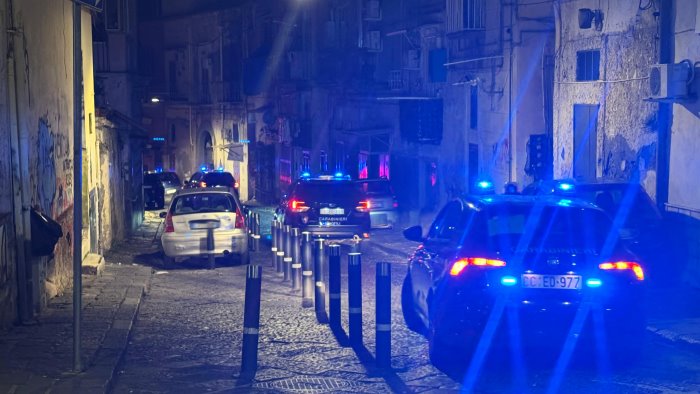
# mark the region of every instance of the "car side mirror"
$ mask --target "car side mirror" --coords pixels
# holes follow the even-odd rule
[[[416,225],[405,229],[403,232],[404,237],[408,240],[416,242],[423,242],[424,240],[423,235],[422,228],[420,225]]]
[[[161,218],[165,218],[167,216],[167,212],[160,212],[159,217]]]

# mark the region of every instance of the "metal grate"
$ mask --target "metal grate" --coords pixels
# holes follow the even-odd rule
[[[343,379],[316,377],[308,377],[302,376],[300,377],[294,377],[268,382],[263,382],[254,384],[254,388],[273,389],[278,389],[288,391],[306,393],[314,393],[331,392],[342,389],[347,389],[358,385],[358,382]]]

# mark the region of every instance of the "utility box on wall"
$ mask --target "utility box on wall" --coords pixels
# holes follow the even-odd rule
[[[678,63],[674,64],[658,64],[650,66],[649,79],[651,100],[660,100],[665,99],[669,100],[676,99],[681,99],[687,97],[688,91],[688,81],[690,74],[690,65],[683,63]]]

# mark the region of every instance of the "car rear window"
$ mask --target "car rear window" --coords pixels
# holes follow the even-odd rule
[[[576,207],[558,207],[516,206],[504,205],[490,207],[484,211],[472,226],[464,226],[472,228],[468,237],[477,242],[486,243],[491,248],[498,250],[526,250],[530,252],[549,250],[553,248],[579,251],[581,253],[598,253],[605,243],[608,236],[617,237],[616,233],[612,235],[611,220],[599,210]]]
[[[369,195],[393,195],[393,192],[390,183],[386,181],[368,181],[364,182],[359,182],[363,191]]]
[[[170,183],[179,184],[180,180],[176,173],[172,172],[163,172],[165,173],[160,173],[159,176],[162,182],[166,182]]]
[[[202,181],[203,181],[209,186],[232,186],[235,181],[233,177],[230,173],[224,172],[213,172],[211,173],[207,173],[202,177]]]
[[[198,193],[194,194],[189,194],[178,196],[173,204],[172,215],[179,215],[196,213],[215,212],[236,212],[236,203],[233,197],[224,193]]]
[[[364,195],[360,186],[351,182],[329,181],[325,182],[304,182],[297,185],[293,193],[295,197],[309,201],[329,200],[334,201],[341,201],[352,200],[355,202]]]

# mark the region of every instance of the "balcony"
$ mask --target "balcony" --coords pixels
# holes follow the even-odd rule
[[[242,101],[242,95],[241,88],[240,84],[236,81],[218,81],[211,83],[211,100],[216,103],[237,103]]]

